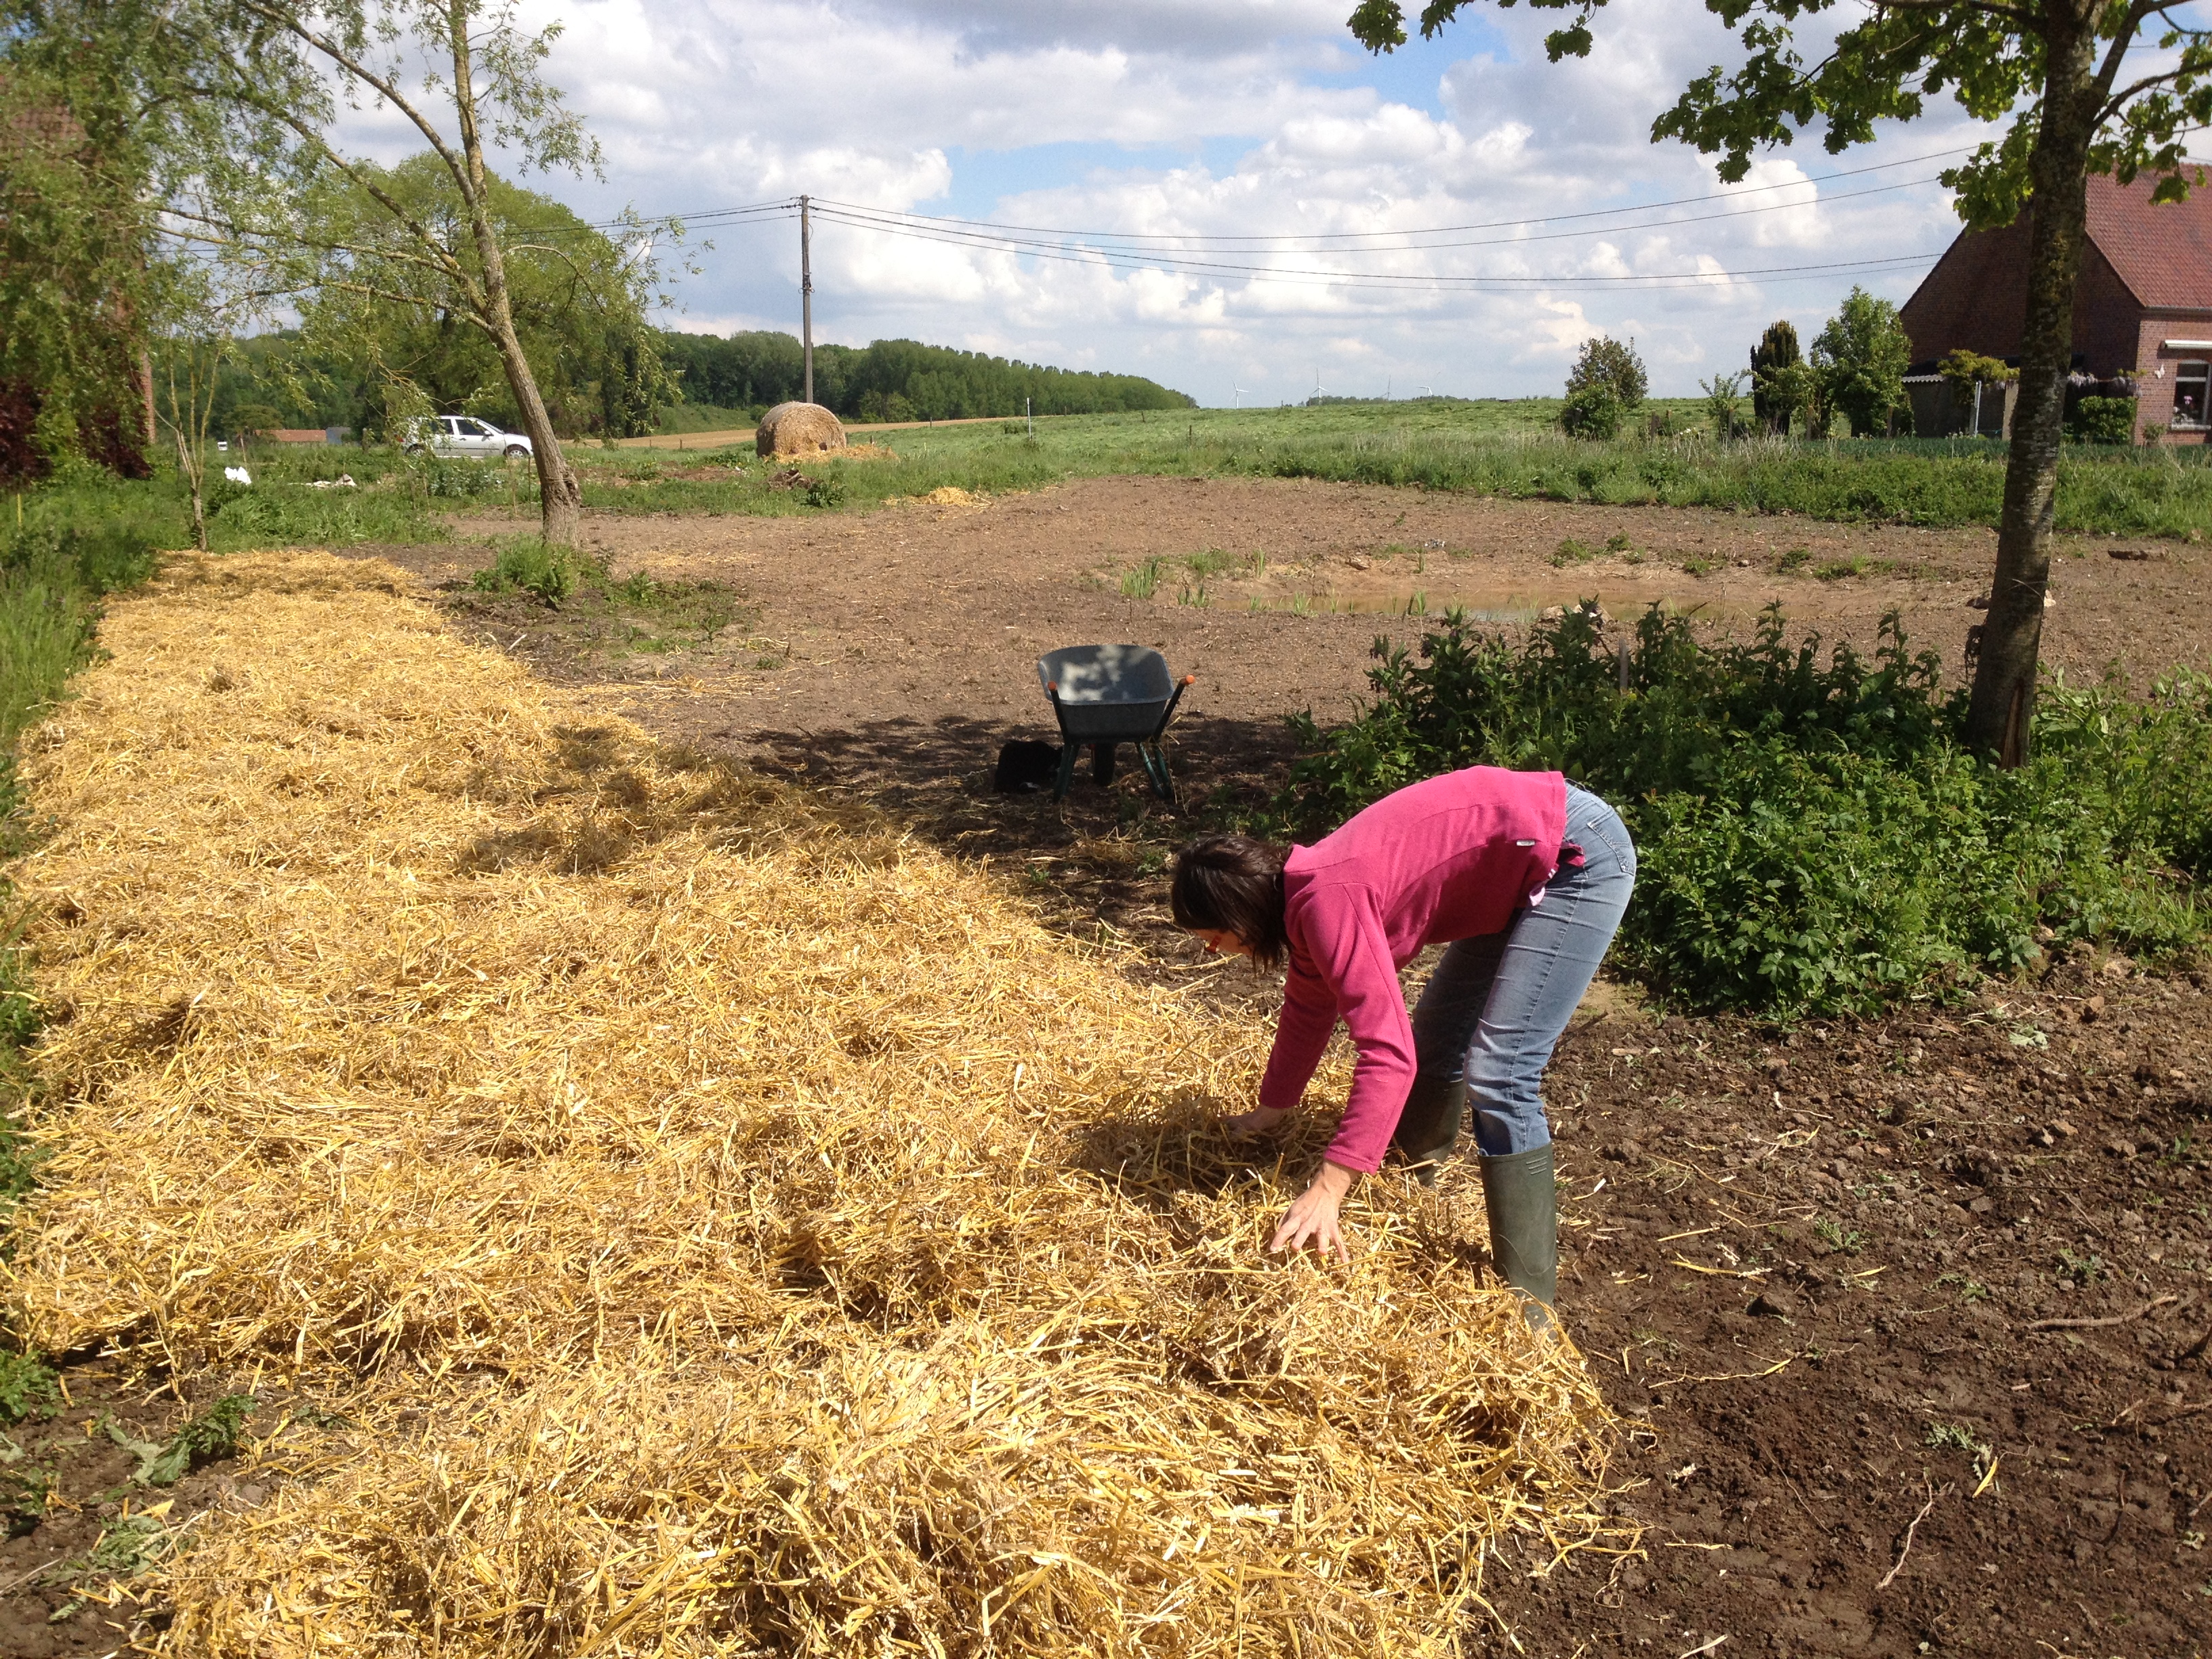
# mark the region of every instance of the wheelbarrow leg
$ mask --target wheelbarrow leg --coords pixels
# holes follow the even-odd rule
[[[1064,800],[1072,787],[1079,745],[1071,741],[1063,743],[1052,797],[1056,801]]]
[[[1102,787],[1109,786],[1115,771],[1118,745],[1111,742],[1096,742],[1091,745],[1093,781]]]
[[[1156,795],[1165,803],[1172,806],[1175,803],[1173,787],[1164,755],[1157,744],[1139,744],[1139,750],[1149,781]]]

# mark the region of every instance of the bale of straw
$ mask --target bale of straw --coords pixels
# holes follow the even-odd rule
[[[188,562],[106,621],[110,661],[88,674],[30,781],[55,832],[20,864],[52,1027],[41,1047],[47,1184],[22,1210],[7,1279],[25,1334],[46,1349],[131,1343],[191,1386],[274,1379],[320,1397],[356,1427],[277,1436],[264,1455],[293,1474],[270,1504],[208,1519],[167,1572],[165,1652],[260,1656],[374,1649],[451,1655],[1243,1655],[1444,1652],[1492,1574],[1634,1546],[1599,1513],[1610,1429],[1577,1356],[1529,1336],[1511,1299],[1474,1267],[1481,1219],[1464,1186],[1368,1182],[1350,1213],[1361,1248],[1349,1272],[1266,1261],[1259,1246],[1328,1131],[1316,1120],[1279,1162],[1243,1159],[1209,1125],[1249,1094],[1266,1040],[1053,938],[986,880],[862,813],[671,750],[452,636],[388,569],[312,554]]]
[[[843,427],[831,410],[818,404],[793,401],[776,405],[765,411],[756,430],[757,453],[763,458],[807,455],[848,447]]]

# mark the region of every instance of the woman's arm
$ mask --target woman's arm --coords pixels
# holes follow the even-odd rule
[[[1339,1130],[1326,1154],[1331,1163],[1359,1172],[1378,1170],[1401,1112],[1417,1067],[1411,1023],[1374,894],[1364,888],[1336,888],[1319,896],[1307,920],[1306,939],[1318,974],[1327,981],[1357,1052],[1352,1083]]]
[[[1343,1121],[1315,1179],[1286,1212],[1270,1241],[1269,1250],[1299,1249],[1309,1244],[1346,1262],[1351,1255],[1340,1224],[1340,1206],[1361,1173],[1378,1168],[1415,1068],[1411,1028],[1374,895],[1364,889],[1337,889],[1320,896],[1302,919],[1304,940],[1320,985],[1343,1016],[1358,1051],[1352,1091]]]
[[[1276,1113],[1288,1112],[1299,1103],[1336,1024],[1339,1010],[1329,987],[1293,953],[1287,966],[1283,1003],[1274,1041],[1258,1091],[1261,1109]]]

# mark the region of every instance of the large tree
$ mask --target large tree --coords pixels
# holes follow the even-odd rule
[[[560,29],[526,30],[511,0],[181,0],[208,5],[229,23],[196,31],[190,58],[194,93],[279,137],[214,181],[197,207],[172,206],[178,218],[238,260],[264,265],[270,285],[312,294],[337,293],[424,313],[445,313],[482,334],[495,354],[516,415],[532,441],[544,540],[564,546],[575,540],[581,499],[525,342],[511,243],[489,159],[495,149],[521,170],[597,172],[599,147],[540,71]],[[332,131],[333,87],[352,105],[371,104],[396,114],[428,149],[439,186],[424,196],[394,185],[411,183],[342,148]],[[530,251],[569,265],[580,303],[619,302],[595,285],[595,276],[628,285],[651,273],[648,228],[631,222],[641,243],[635,262],[598,270],[544,238]]]
[[[2028,277],[2021,372],[1993,588],[1966,719],[1969,744],[2012,766],[2027,756],[2053,521],[2065,380],[2071,363],[2073,294],[2085,235],[2087,176],[2154,174],[2160,200],[2180,200],[2191,182],[2182,149],[2185,136],[2212,120],[2212,33],[2190,26],[2175,0],[1862,0],[1850,25],[1816,42],[1809,64],[1796,37],[1800,22],[1838,8],[1839,0],[1705,0],[1706,8],[1737,34],[1745,56],[1732,72],[1718,65],[1696,79],[1653,126],[1654,141],[1674,137],[1718,155],[1723,181],[1744,178],[1754,149],[1790,144],[1796,132],[1817,127],[1830,154],[1872,139],[1877,121],[1911,119],[1946,93],[1977,119],[2007,122],[2006,134],[1943,176],[1969,226],[1993,228],[2029,214]],[[1571,17],[1546,38],[1550,60],[1589,54],[1598,0],[1528,0]],[[1400,0],[1361,0],[1349,27],[1371,51],[1389,51],[1407,39]],[[1470,0],[1431,0],[1419,16],[1423,35],[1435,36]]]
[[[131,476],[145,476],[149,432],[143,324],[153,296],[154,215],[144,198],[146,170],[129,101],[115,99],[96,75],[41,72],[72,65],[21,63],[0,54],[0,483],[37,478],[67,455],[80,454]]]

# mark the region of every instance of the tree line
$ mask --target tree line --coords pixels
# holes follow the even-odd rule
[[[814,400],[849,421],[895,422],[1022,415],[1025,406],[1039,416],[1194,408],[1195,400],[1143,377],[1057,368],[902,339],[888,339],[862,348],[817,343],[815,349]],[[726,337],[670,331],[659,334],[662,357],[687,402],[750,412],[801,398],[804,381],[803,349],[798,337],[779,331],[748,331]]]

